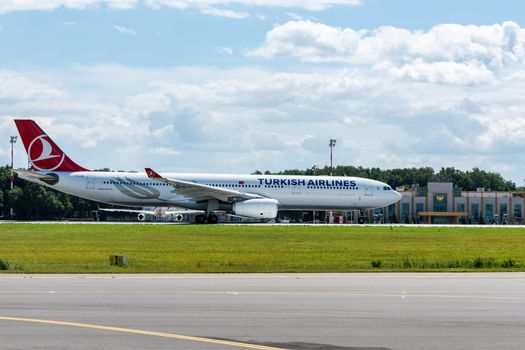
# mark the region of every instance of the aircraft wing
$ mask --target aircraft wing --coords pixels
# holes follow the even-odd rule
[[[174,179],[170,179],[163,177],[152,169],[150,168],[145,168],[146,173],[149,178],[169,184],[175,187],[175,191],[179,194],[192,198],[197,201],[212,199],[216,199],[225,202],[235,202],[248,199],[264,198],[255,194],[247,193],[235,190],[215,187],[188,181]]]

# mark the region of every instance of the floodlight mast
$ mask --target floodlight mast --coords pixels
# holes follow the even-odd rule
[[[330,146],[330,176],[334,175],[333,174],[333,147],[335,147],[336,143],[336,139],[330,139],[329,148]]]
[[[11,191],[13,190],[14,186],[14,145],[16,142],[18,138],[18,136],[10,136],[11,152],[11,163],[10,182],[10,187]],[[10,212],[10,216],[12,217],[14,213],[13,214],[13,209],[11,205]]]

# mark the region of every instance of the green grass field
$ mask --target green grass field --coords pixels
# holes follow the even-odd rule
[[[105,225],[1,224],[0,229],[0,259],[9,261],[9,268],[0,272],[9,273],[117,273],[214,272],[349,272],[374,271],[525,271],[525,229],[519,228],[415,227],[257,226],[138,225]],[[109,265],[109,254],[127,254],[130,266],[124,268]]]

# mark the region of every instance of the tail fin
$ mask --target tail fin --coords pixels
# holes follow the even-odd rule
[[[90,171],[80,166],[70,159],[55,143],[33,120],[20,120],[14,120],[29,158],[34,169],[44,171],[68,172],[85,171]]]

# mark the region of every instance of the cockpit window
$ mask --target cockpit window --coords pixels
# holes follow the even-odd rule
[[[391,187],[387,186],[385,186],[384,185],[383,190],[387,191],[391,190]]]

